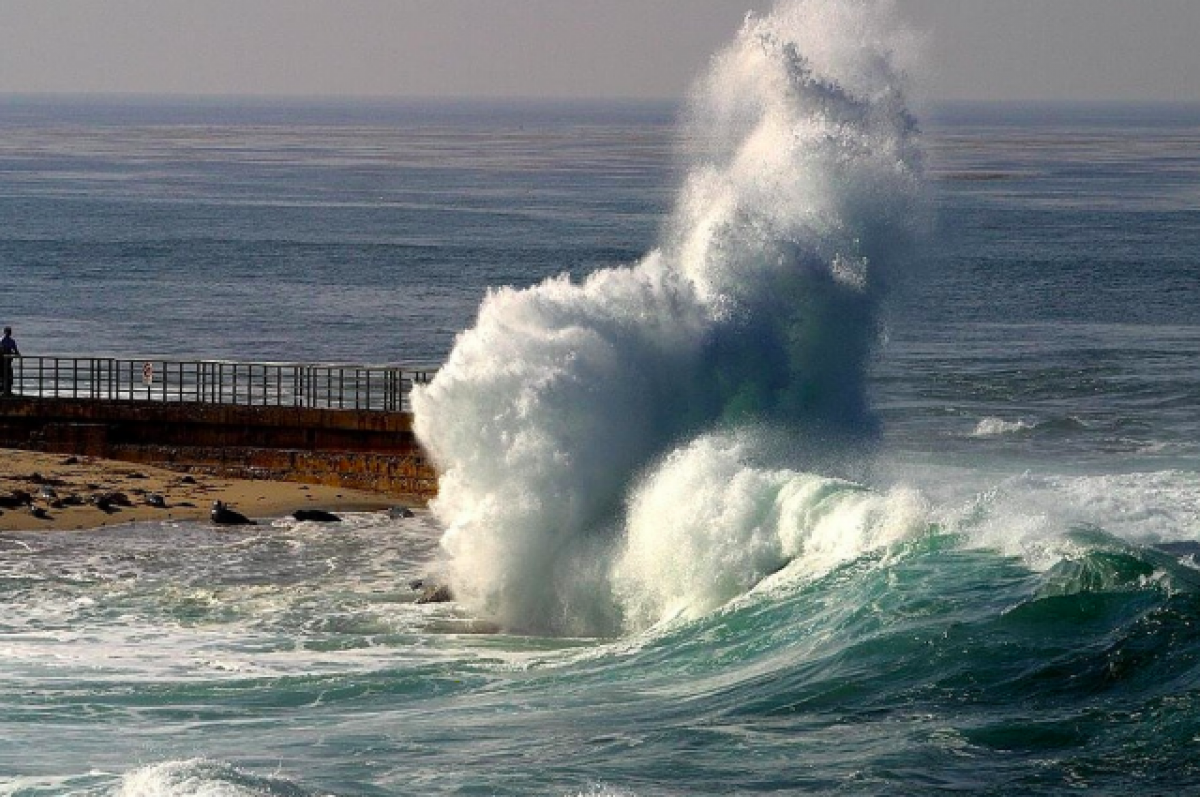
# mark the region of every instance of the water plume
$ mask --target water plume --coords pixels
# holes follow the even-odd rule
[[[832,453],[871,438],[875,426],[866,399],[865,371],[877,333],[877,309],[890,272],[907,257],[922,180],[916,126],[904,103],[903,34],[888,3],[847,0],[790,0],[762,18],[751,16],[694,89],[683,125],[685,176],[658,247],[633,266],[602,270],[577,283],[562,276],[526,290],[495,289],[483,301],[475,327],[461,334],[438,378],[414,394],[416,431],[441,473],[440,494],[431,507],[447,528],[442,544],[455,591],[465,604],[513,629],[566,634],[606,634],[652,621],[688,596],[661,594],[653,566],[629,551],[645,549],[656,522],[701,504],[725,515],[743,481],[811,480],[804,472],[828,466]],[[661,471],[679,467],[679,458],[716,457],[724,445],[752,427],[761,445],[739,447],[736,473],[673,493],[678,505],[644,496]],[[721,526],[721,540],[677,547],[675,556],[704,557],[715,550],[751,546],[762,529],[746,520]],[[729,580],[737,588],[804,548],[784,546]],[[649,603],[631,583],[660,595]]]

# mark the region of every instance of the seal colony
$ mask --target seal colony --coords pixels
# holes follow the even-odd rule
[[[360,490],[282,482],[223,479],[101,459],[7,449],[0,449],[0,531],[59,530],[84,530],[138,521],[209,520],[214,502],[248,517],[261,519],[291,516],[301,519],[331,518],[336,511],[395,511],[398,502],[395,498]]]

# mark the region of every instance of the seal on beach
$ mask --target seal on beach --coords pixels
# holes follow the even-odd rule
[[[256,525],[256,523],[240,513],[230,508],[222,502],[218,500],[213,503],[210,515],[212,522],[219,525]]]
[[[341,522],[342,518],[332,513],[318,509],[300,509],[292,512],[292,517],[298,521],[307,521],[323,523]]]
[[[162,495],[155,493],[148,493],[144,498],[145,503],[150,506],[158,508],[166,508],[166,501]]]

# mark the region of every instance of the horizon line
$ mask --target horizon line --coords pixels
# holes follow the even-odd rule
[[[679,105],[687,102],[687,96],[646,97],[617,95],[568,96],[564,95],[417,95],[388,94],[220,93],[114,91],[93,92],[81,91],[0,91],[0,100],[50,101],[55,100],[94,101],[232,103],[264,103],[380,104],[403,103],[478,104],[514,103],[526,105],[539,104],[574,104]],[[1200,99],[1134,99],[1105,97],[1083,98],[991,98],[943,97],[922,99],[914,105],[931,107],[961,105],[1035,106],[1200,106]]]

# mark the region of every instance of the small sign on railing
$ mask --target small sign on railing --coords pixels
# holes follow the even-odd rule
[[[154,368],[152,362],[145,362],[142,369],[142,381],[144,386],[148,386],[152,385],[154,376]]]

